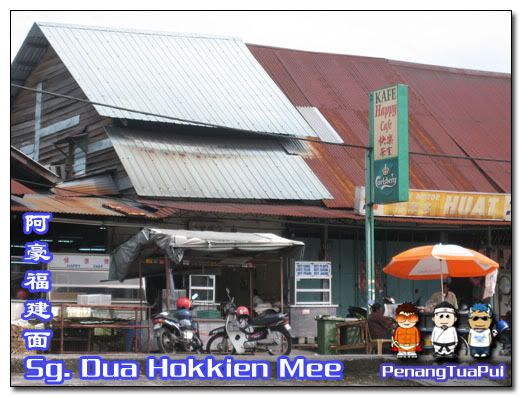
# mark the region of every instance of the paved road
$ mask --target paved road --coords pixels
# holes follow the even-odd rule
[[[144,387],[156,386],[169,387],[184,387],[188,386],[205,387],[235,387],[270,386],[285,387],[308,386],[320,386],[324,387],[341,386],[418,386],[418,383],[409,381],[384,381],[378,378],[374,379],[368,376],[351,379],[347,378],[339,381],[310,381],[288,380],[279,380],[275,379],[246,382],[247,381],[217,380],[188,380],[178,381],[150,380],[142,378],[130,381],[86,380],[82,380],[74,378],[60,386],[109,386]],[[11,376],[11,386],[46,386],[43,381],[28,381],[23,378],[23,375],[16,374]]]

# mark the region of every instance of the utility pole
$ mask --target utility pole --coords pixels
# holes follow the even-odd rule
[[[365,171],[366,176],[365,187],[365,225],[366,247],[366,270],[367,292],[367,299],[366,306],[369,306],[371,302],[375,301],[375,277],[374,254],[374,221],[373,204],[374,202],[372,184],[374,172],[373,161],[373,147],[372,146],[367,150]],[[372,118],[370,118],[370,124],[372,124]]]

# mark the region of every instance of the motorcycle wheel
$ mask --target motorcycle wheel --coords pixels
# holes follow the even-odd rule
[[[275,340],[280,342],[278,346],[274,349],[268,348],[267,351],[270,355],[286,355],[290,354],[292,346],[292,340],[288,330],[282,326],[279,326],[271,330],[272,336]]]
[[[175,337],[170,330],[163,328],[162,327],[158,334],[158,345],[162,353],[174,353],[176,352],[175,347]]]
[[[194,335],[192,341],[192,348],[194,352],[199,353],[203,353],[203,345],[199,337],[200,336]]]
[[[207,354],[235,354],[235,349],[229,339],[227,335],[223,333],[221,333],[212,336],[207,342],[206,351]]]

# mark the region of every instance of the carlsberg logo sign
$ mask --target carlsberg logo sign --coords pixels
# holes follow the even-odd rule
[[[375,181],[375,185],[377,189],[383,190],[387,188],[392,188],[396,185],[397,181],[397,178],[392,176],[393,177],[384,177],[378,176]]]
[[[396,186],[397,182],[397,178],[394,174],[393,172],[390,172],[390,168],[385,163],[384,166],[381,171],[382,175],[378,175],[375,180],[375,187],[381,191],[388,188],[392,188]]]

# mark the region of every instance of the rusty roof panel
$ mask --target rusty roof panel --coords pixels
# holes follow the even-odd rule
[[[316,106],[346,143],[368,145],[368,91],[396,83],[404,83],[409,85],[409,114],[410,151],[464,156],[489,157],[510,160],[511,142],[511,75],[472,71],[354,56],[318,53],[249,45],[249,49],[296,106]],[[429,157],[411,154],[410,159],[410,184],[412,188],[444,190],[490,192],[511,192],[511,164]],[[305,159],[333,196],[334,200],[322,200],[329,207],[353,207],[352,185],[364,184],[364,150],[352,149],[349,156],[333,146],[312,143],[314,156]]]
[[[293,205],[256,204],[234,203],[196,202],[161,200],[139,199],[138,201],[149,206],[157,208],[161,211],[169,209],[177,215],[182,211],[193,212],[243,215],[267,216],[282,217],[280,216],[294,217],[328,219],[349,219],[364,224],[364,216],[355,214],[350,210],[323,208],[315,206]],[[511,226],[511,222],[474,220],[450,219],[420,218],[394,217],[376,217],[376,222],[416,223],[428,225],[432,224],[441,225],[482,225]]]
[[[115,211],[124,215],[134,216],[138,216],[143,217],[147,215],[147,212],[141,209],[137,208],[121,203],[111,202],[109,202],[102,205],[105,208]]]
[[[15,203],[15,205],[11,207],[11,211],[16,212],[20,212],[21,207],[34,211],[39,211],[63,214],[68,214],[98,216],[115,216],[119,217],[130,216],[145,216],[149,218],[160,218],[153,212],[146,211],[136,206],[132,206],[120,200],[112,199],[88,197],[67,197],[37,194],[26,195],[22,198],[15,198],[11,196]]]
[[[306,157],[306,161],[334,198],[330,200],[322,200],[327,207],[353,207],[353,199],[355,195],[355,186],[364,184],[364,163],[363,152],[357,149],[337,146],[326,145],[315,143],[310,143],[311,155]]]
[[[140,199],[139,202],[159,208],[169,208],[177,210],[195,212],[236,214],[247,215],[256,215],[276,217],[283,216],[290,217],[294,217],[332,219],[354,219],[355,216],[352,211],[338,210],[333,210],[316,206],[294,205],[256,204],[230,203],[200,202],[175,201],[165,200],[152,200]]]
[[[124,216],[121,214],[104,208],[103,205],[107,200],[98,198],[80,197],[65,197],[46,195],[24,195],[23,202],[26,207],[33,210],[56,213],[67,214],[92,215],[101,216]]]
[[[20,195],[29,194],[33,194],[37,193],[35,192],[26,186],[19,182],[11,178],[11,187],[10,185],[11,194]]]

